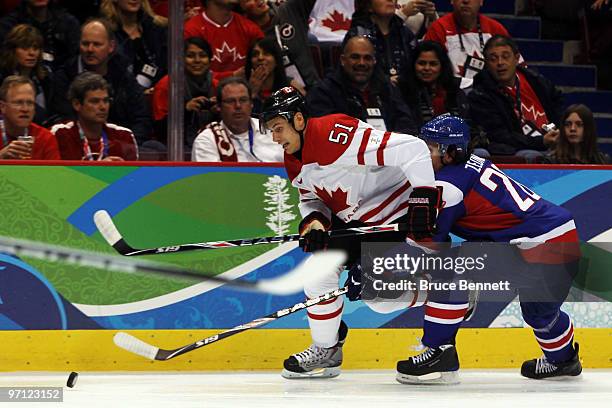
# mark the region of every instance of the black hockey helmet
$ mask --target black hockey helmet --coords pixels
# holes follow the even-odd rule
[[[289,123],[293,125],[293,118],[296,113],[301,112],[306,117],[306,103],[302,94],[296,89],[290,86],[275,91],[264,103],[260,115],[259,113],[260,129],[262,133],[266,131],[266,123],[270,120],[278,116],[286,118]]]

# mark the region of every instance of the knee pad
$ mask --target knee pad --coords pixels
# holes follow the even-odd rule
[[[343,267],[339,267],[334,271],[327,275],[323,276],[319,279],[314,282],[309,282],[304,288],[305,295],[309,298],[317,297],[329,292],[333,291],[339,288],[339,279],[340,275],[344,269]]]

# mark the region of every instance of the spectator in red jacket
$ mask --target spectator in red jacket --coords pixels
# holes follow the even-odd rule
[[[0,87],[0,112],[2,116],[0,120],[0,135],[1,139],[0,150],[0,159],[21,159],[44,160],[55,160],[60,159],[57,143],[50,131],[32,122],[35,110],[35,93],[34,86],[31,80],[22,76],[13,75],[5,78]]]
[[[205,40],[199,37],[191,37],[186,39],[184,53],[185,57],[184,118],[184,144],[187,151],[191,150],[194,139],[203,127],[215,119],[215,115],[212,109],[216,102],[215,92],[218,80],[214,77],[210,69],[211,48]],[[167,142],[167,121],[169,109],[169,76],[165,75],[154,87],[152,105],[155,134],[155,139],[164,145],[155,147],[154,150],[165,151]],[[154,146],[147,144],[148,149]]]
[[[247,52],[257,39],[263,38],[264,34],[256,24],[245,17],[233,11],[232,6],[238,4],[239,0],[205,0],[205,10],[187,21],[184,28],[184,37],[187,38],[195,36],[204,38],[212,47],[211,70],[218,74],[219,78],[230,76],[243,76]]]
[[[446,15],[432,23],[423,39],[440,43],[448,54],[454,67],[455,75],[463,79],[461,87],[466,88],[472,85],[472,80],[475,75],[484,69],[485,65],[483,52],[485,44],[493,35],[499,34],[508,37],[508,33],[501,23],[479,13],[483,0],[451,0],[453,7],[453,12]]]
[[[107,122],[111,102],[108,82],[100,75],[87,70],[75,77],[68,91],[68,97],[76,114],[76,119],[67,123],[54,125],[51,131],[57,139],[62,160],[98,160],[113,161],[138,160],[138,151],[135,138],[131,130]]]

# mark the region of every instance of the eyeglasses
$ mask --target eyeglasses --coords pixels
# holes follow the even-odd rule
[[[25,101],[21,100],[23,101],[11,101],[13,102],[6,101],[5,103],[16,109],[24,108],[31,109],[35,107],[35,102],[33,101]]]
[[[242,97],[238,98],[226,99],[222,100],[222,104],[229,106],[235,105],[237,103],[241,105],[243,105],[247,104],[251,102],[251,99],[247,97]]]

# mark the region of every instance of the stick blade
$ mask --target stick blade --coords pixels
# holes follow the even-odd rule
[[[303,291],[304,287],[310,283],[318,281],[323,277],[328,275],[344,264],[348,255],[343,251],[337,250],[329,250],[327,251],[317,252],[302,262],[295,268],[289,272],[277,278],[262,280],[256,285],[259,290],[273,294],[282,295],[287,295]]]
[[[125,350],[130,352],[144,357],[151,360],[155,360],[155,358],[159,350],[159,348],[153,346],[127,333],[123,332],[117,332],[113,338],[114,343],[119,347]]]
[[[114,224],[110,215],[106,210],[98,210],[94,215],[93,219],[96,226],[98,230],[101,234],[103,238],[107,241],[109,245],[113,246],[122,239],[121,235]]]

